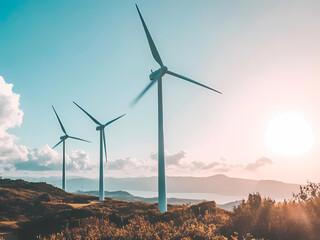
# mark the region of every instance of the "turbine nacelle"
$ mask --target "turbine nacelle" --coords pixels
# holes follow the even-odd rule
[[[54,146],[52,147],[53,149],[63,142],[67,139],[69,138],[78,140],[86,142],[90,142],[89,141],[79,138],[71,136],[70,136],[67,134],[65,129],[56,111],[54,107],[52,105],[52,107],[54,111],[58,121],[62,130],[65,134],[65,135],[60,137],[60,141]]]
[[[74,101],[73,103],[83,111],[96,125],[99,125],[96,128],[97,131],[104,130],[105,127],[119,119],[126,115],[127,114],[124,114],[110,121],[105,124],[102,124],[92,116],[76,103]]]
[[[96,130],[99,131],[104,129],[105,127],[105,125],[100,125],[96,127]]]
[[[161,68],[153,72],[149,75],[149,79],[152,81],[156,79],[156,78],[160,78],[167,73],[168,69],[166,66],[162,66]]]
[[[61,140],[66,140],[68,137],[68,135],[63,135],[65,136],[61,136],[60,139]]]

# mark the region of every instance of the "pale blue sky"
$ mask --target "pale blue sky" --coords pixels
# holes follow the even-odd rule
[[[41,147],[45,144],[54,145],[62,134],[50,105],[54,105],[67,131],[73,135],[91,140],[92,144],[69,141],[66,150],[81,149],[88,151],[93,162],[98,156],[98,134],[95,130],[95,126],[71,101],[75,101],[100,121],[105,122],[125,112],[128,116],[106,129],[109,159],[132,157],[148,159],[151,153],[157,151],[157,121],[156,88],[152,89],[133,109],[128,108],[131,100],[149,83],[148,76],[151,69],[155,70],[159,67],[152,58],[143,29],[134,5],[138,4],[165,64],[172,70],[222,91],[224,95],[219,95],[177,79],[167,76],[164,80],[165,147],[168,152],[175,153],[185,150],[189,161],[202,161],[208,163],[226,158],[229,164],[245,165],[263,157],[271,157],[274,163],[263,177],[294,181],[302,181],[306,176],[280,176],[288,162],[268,152],[256,139],[262,139],[265,125],[269,118],[281,111],[293,110],[300,112],[314,124],[320,118],[314,107],[309,109],[311,101],[309,89],[297,96],[296,91],[306,85],[313,89],[317,86],[314,79],[319,79],[318,71],[307,79],[291,80],[292,76],[317,71],[313,61],[319,58],[319,3],[315,1],[273,1],[269,0],[255,1],[194,1],[188,0],[172,1],[15,1],[0,1],[0,73],[8,83],[14,83],[14,92],[21,94],[20,102],[24,115],[22,127],[8,130],[20,138],[19,143],[32,148]],[[249,173],[239,170],[241,176],[259,177],[262,173]],[[248,107],[251,103],[261,101],[261,109]],[[311,162],[320,154],[317,152],[305,157]],[[297,88],[283,90],[293,82]],[[275,79],[274,75],[282,75],[281,80]],[[295,170],[301,168],[296,160]],[[319,126],[313,124],[312,128],[318,130]],[[265,116],[260,115],[264,107]],[[318,163],[308,169],[313,170]],[[270,99],[275,93],[275,100]],[[297,67],[305,67],[300,71]]]

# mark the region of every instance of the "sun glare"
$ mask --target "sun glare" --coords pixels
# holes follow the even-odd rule
[[[292,112],[288,112],[279,115],[273,118],[270,122],[267,128],[266,133],[266,143],[269,150],[275,153],[280,154],[286,156],[297,156],[302,154],[308,151],[312,147],[314,142],[314,138],[313,133],[310,126],[306,121],[303,116],[297,113]]]

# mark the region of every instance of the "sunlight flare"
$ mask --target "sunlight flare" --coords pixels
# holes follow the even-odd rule
[[[270,151],[281,155],[288,156],[297,156],[302,154],[310,150],[313,145],[314,141],[314,136],[311,128],[303,116],[298,113],[292,112],[287,112],[276,116],[271,120],[266,130],[266,142],[267,146]]]

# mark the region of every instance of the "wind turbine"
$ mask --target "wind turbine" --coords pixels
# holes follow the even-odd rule
[[[65,174],[66,170],[65,155],[65,140],[69,138],[78,140],[91,143],[89,141],[79,138],[71,136],[70,136],[67,134],[65,129],[54,107],[52,106],[53,109],[57,118],[61,128],[65,135],[60,137],[60,141],[54,146],[53,145],[53,149],[58,146],[62,141],[63,145],[63,160],[62,177],[62,188],[65,192],[66,188],[66,179]]]
[[[137,10],[145,32],[154,60],[160,65],[159,69],[153,72],[148,76],[151,81],[139,95],[133,101],[132,105],[136,104],[140,99],[149,89],[152,86],[157,82],[158,84],[158,207],[160,212],[164,213],[167,209],[166,187],[165,164],[164,141],[163,126],[163,122],[162,89],[162,77],[166,74],[168,74],[208,89],[221,94],[221,92],[188,78],[168,70],[168,69],[163,63],[151,36],[137,5],[136,6]]]
[[[126,115],[124,114],[110,121],[105,124],[102,124],[98,121],[81,107],[77,104],[78,103],[72,102],[81,109],[92,121],[98,125],[96,128],[97,131],[100,131],[100,162],[99,181],[99,200],[102,201],[104,200],[104,187],[103,164],[103,148],[104,150],[105,155],[106,159],[106,163],[107,161],[107,157],[106,144],[105,133],[104,128],[117,120]]]

